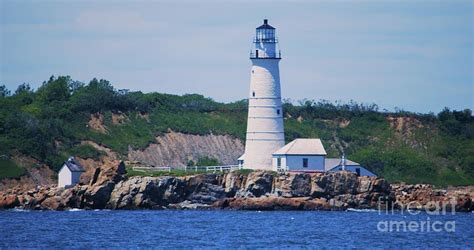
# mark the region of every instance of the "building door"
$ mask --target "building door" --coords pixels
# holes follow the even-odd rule
[[[360,168],[356,168],[356,172],[357,176],[360,176]]]

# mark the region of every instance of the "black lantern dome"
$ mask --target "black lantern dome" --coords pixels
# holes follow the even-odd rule
[[[264,24],[256,28],[256,42],[276,42],[275,33],[275,28],[268,24],[268,19],[264,19]]]

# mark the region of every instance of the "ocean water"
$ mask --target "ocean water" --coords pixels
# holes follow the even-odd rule
[[[170,248],[194,247],[199,248],[279,248],[309,247],[412,248],[461,248],[472,249],[474,245],[474,213],[460,213],[444,215],[431,215],[424,213],[413,215],[398,212],[394,214],[381,214],[374,210],[356,210],[341,212],[317,211],[160,211],[89,211],[75,210],[62,212],[9,210],[0,212],[0,248],[10,247],[21,248],[133,248],[137,247]],[[418,224],[418,230],[409,231],[407,227],[392,228],[385,226],[391,221]],[[428,223],[435,223],[435,227],[430,226],[430,232],[426,228]],[[424,221],[426,226],[421,230],[420,226]],[[442,228],[441,232],[433,231]]]

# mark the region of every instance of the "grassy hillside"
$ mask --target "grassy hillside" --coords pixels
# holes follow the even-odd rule
[[[0,159],[0,179],[5,178],[12,178],[20,176],[24,174],[25,170],[13,162],[9,160],[4,159]]]
[[[93,79],[88,85],[77,82],[68,77],[52,77],[34,92],[25,83],[12,93],[0,85],[0,155],[10,156],[16,154],[30,155],[57,170],[66,157],[71,154],[91,158],[98,158],[102,154],[92,147],[79,144],[84,140],[91,140],[106,146],[125,157],[129,146],[136,148],[145,148],[157,136],[170,130],[194,134],[228,134],[241,139],[245,139],[247,103],[242,101],[227,104],[219,103],[199,95],[176,96],[167,94],[132,92],[114,89],[108,81]],[[393,113],[379,112],[377,105],[362,105],[354,103],[337,104],[304,100],[297,105],[286,102],[284,106],[286,140],[291,142],[294,138],[317,137],[322,139],[330,157],[338,157],[343,149],[350,159],[361,163],[376,173],[385,177],[391,181],[420,182],[442,185],[459,185],[474,184],[474,119],[470,110],[458,111],[444,110],[437,115],[402,112]],[[12,165],[2,163],[0,172],[14,172]]]

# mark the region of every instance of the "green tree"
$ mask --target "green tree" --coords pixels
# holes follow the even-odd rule
[[[43,83],[43,85],[37,90],[37,94],[38,100],[45,104],[50,104],[56,102],[62,103],[67,101],[71,95],[69,87],[69,83],[73,80],[68,76],[60,76],[56,79],[52,75],[48,82]]]
[[[0,85],[0,98],[3,97],[9,96],[11,93],[6,87],[5,85]]]
[[[116,93],[112,85],[106,80],[97,80],[95,77],[89,84],[83,87],[78,88],[75,92],[71,99],[71,108],[73,112],[85,112],[96,113],[101,111],[114,109],[116,104],[120,101],[115,99]]]

